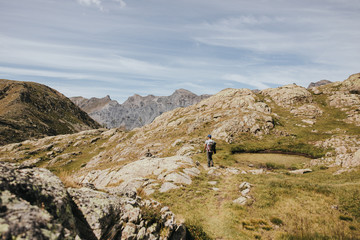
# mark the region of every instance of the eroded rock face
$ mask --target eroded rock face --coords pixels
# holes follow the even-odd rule
[[[174,214],[167,208],[162,208],[158,202],[148,200],[144,201],[136,196],[128,197],[113,195],[87,188],[76,189],[72,188],[66,189],[58,178],[46,169],[36,168],[23,168],[15,164],[0,162],[0,207],[1,211],[0,220],[0,236],[5,239],[80,239],[87,240],[110,239],[186,239],[186,228],[176,223]]]

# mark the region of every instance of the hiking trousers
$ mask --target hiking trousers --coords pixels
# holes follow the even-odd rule
[[[206,154],[207,152],[207,157],[208,167],[213,167],[214,166],[212,157],[213,153],[214,152],[208,152],[207,150]]]

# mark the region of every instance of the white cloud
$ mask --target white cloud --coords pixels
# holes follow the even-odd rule
[[[78,3],[84,6],[94,6],[101,10],[102,11],[106,10],[106,7],[105,9],[104,4],[109,2],[109,0],[77,0]],[[119,4],[120,8],[122,8],[126,7],[126,2],[123,0],[112,0],[113,2],[117,2]]]
[[[80,3],[82,5],[86,6],[90,6],[94,5],[95,6],[101,10],[103,10],[103,8],[101,0],[77,0],[79,4]]]

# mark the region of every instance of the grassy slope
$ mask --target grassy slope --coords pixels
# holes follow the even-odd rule
[[[34,137],[42,137],[48,135],[53,135],[78,132],[80,130],[96,128],[101,126],[90,118],[86,113],[82,111],[66,97],[60,93],[44,85],[31,82],[23,82],[0,79],[0,144],[4,144],[14,142],[19,142]]]
[[[249,174],[213,176],[206,174],[205,168],[201,175],[195,179],[191,186],[165,193],[156,193],[153,197],[171,207],[172,211],[186,220],[189,225],[195,225],[207,233],[209,238],[218,239],[252,239],[256,238],[273,239],[360,239],[360,216],[358,212],[360,205],[360,197],[355,193],[360,186],[360,171],[334,176],[334,169],[316,169],[313,173],[302,175],[290,175],[285,169],[275,170],[271,174],[255,175]],[[219,155],[215,155],[216,165],[231,166],[246,170],[249,163],[257,164],[261,158],[248,156],[244,159],[238,155],[230,155],[224,161],[224,152],[220,151]],[[238,206],[231,202],[240,196],[239,184],[245,181],[249,182],[254,186],[250,194],[255,201],[245,206]],[[306,164],[308,160],[303,157],[291,156],[292,164],[302,162]],[[282,159],[272,156],[266,161],[276,164],[283,164]],[[212,190],[213,186],[208,183],[210,181],[218,181],[217,187],[219,191]],[[205,165],[205,157],[197,154],[196,158]],[[275,219],[280,219],[281,224]]]

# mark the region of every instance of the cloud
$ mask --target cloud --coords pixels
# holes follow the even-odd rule
[[[108,1],[104,0],[77,0],[78,3],[84,6],[94,6],[98,8],[98,9],[102,11],[106,10],[108,9],[104,7],[104,4],[109,3],[109,0]],[[126,7],[127,4],[126,3],[124,0],[112,0],[113,2],[117,2],[119,4],[120,8],[122,8]]]
[[[264,89],[269,88],[269,86],[263,83],[258,79],[255,80],[249,77],[244,76],[236,74],[227,74],[223,76],[222,75],[222,79],[235,82],[244,84],[249,85],[255,87],[259,89]]]
[[[348,66],[349,61],[353,68],[358,62],[357,57],[351,52],[360,52],[360,46],[358,43],[360,39],[359,31],[355,31],[358,17],[354,12],[349,10],[340,11],[335,11],[331,9],[323,9],[319,10],[306,8],[293,8],[283,12],[275,12],[272,10],[259,14],[255,12],[251,15],[242,15],[234,17],[226,17],[212,21],[208,21],[196,26],[193,26],[195,30],[193,38],[196,42],[210,46],[217,47],[223,47],[249,51],[257,54],[266,55],[273,54],[292,55],[298,58],[306,58],[309,63],[316,64],[324,64],[342,66]]]
[[[93,6],[93,5],[100,9],[101,10],[103,10],[103,8],[101,0],[78,0],[76,1],[82,5],[87,6]]]
[[[114,0],[114,1],[119,3],[121,8],[127,7],[125,6],[127,5],[125,1],[121,0]]]

